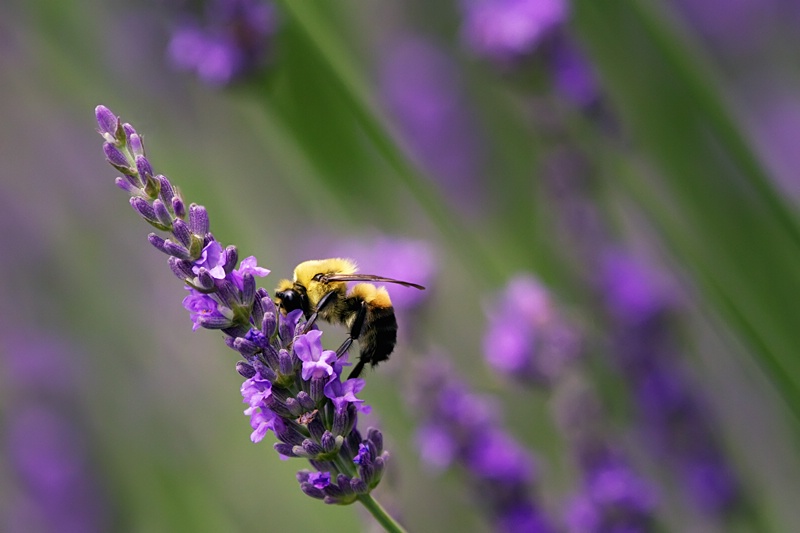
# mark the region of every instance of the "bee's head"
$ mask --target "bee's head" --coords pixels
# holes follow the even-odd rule
[[[297,309],[302,309],[306,317],[310,312],[308,299],[306,293],[305,287],[299,285],[289,280],[281,280],[275,292],[275,302],[284,314],[286,314]]]
[[[344,281],[329,281],[326,276],[339,275],[347,275],[355,273],[357,269],[356,264],[348,259],[334,258],[330,259],[305,261],[296,267],[294,273],[294,287],[300,286],[305,288],[308,300],[314,307],[326,293],[333,291],[344,293],[347,287]]]

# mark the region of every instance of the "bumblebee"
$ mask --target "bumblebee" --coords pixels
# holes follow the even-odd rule
[[[358,377],[367,363],[373,366],[388,359],[396,344],[398,328],[391,300],[385,287],[366,282],[393,283],[424,290],[421,285],[374,275],[357,274],[357,266],[352,260],[340,258],[304,261],[295,268],[293,280],[282,280],[276,290],[276,303],[284,314],[300,308],[306,317],[306,332],[318,318],[334,324],[343,324],[349,329],[349,336],[336,352],[338,357],[348,350],[354,340],[358,341],[360,350],[359,359],[347,379]],[[346,281],[364,282],[356,284],[348,292]]]

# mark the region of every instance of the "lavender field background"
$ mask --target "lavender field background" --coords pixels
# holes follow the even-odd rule
[[[799,6],[789,0],[679,1],[642,0],[469,0],[447,2],[93,1],[62,3],[11,0],[0,4],[0,216],[3,223],[0,301],[0,531],[379,531],[361,506],[330,506],[304,495],[294,476],[303,461],[278,459],[271,436],[252,444],[233,353],[216,331],[195,331],[181,301],[186,294],[113,179],[92,112],[103,103],[144,134],[149,162],[209,212],[214,235],[273,272],[258,282],[270,292],[301,260],[350,256],[367,272],[424,284],[425,292],[390,286],[401,332],[391,360],[365,373],[366,424],[380,427],[391,458],[376,497],[409,531],[792,531],[800,527],[800,317],[800,237],[798,160],[800,132]],[[325,346],[335,350],[345,329],[326,326]]]

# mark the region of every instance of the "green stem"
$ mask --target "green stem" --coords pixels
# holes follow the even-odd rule
[[[390,516],[382,506],[369,494],[366,494],[358,497],[358,499],[386,531],[392,533],[404,533],[407,531]]]
[[[667,13],[658,12],[650,0],[626,0],[627,4],[637,13],[643,28],[650,36],[656,46],[670,63],[693,95],[699,109],[703,111],[711,127],[723,145],[727,146],[727,153],[738,167],[758,195],[791,236],[795,244],[800,248],[800,227],[794,208],[776,191],[774,180],[765,169],[758,155],[752,148],[739,123],[721,96],[722,92],[706,67],[687,48],[683,40],[669,25]]]

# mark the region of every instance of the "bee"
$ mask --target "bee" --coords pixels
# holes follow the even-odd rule
[[[349,329],[349,336],[336,352],[338,357],[348,350],[354,340],[358,341],[360,350],[358,362],[347,379],[358,377],[367,363],[373,366],[388,359],[395,347],[398,328],[391,300],[385,287],[366,282],[393,283],[424,290],[423,286],[417,284],[374,275],[357,274],[357,266],[352,260],[341,258],[322,259],[302,262],[295,268],[293,280],[282,280],[276,289],[276,302],[284,314],[301,308],[307,320],[306,331],[318,318],[334,324],[343,324]],[[346,281],[364,282],[356,284],[348,292]]]

